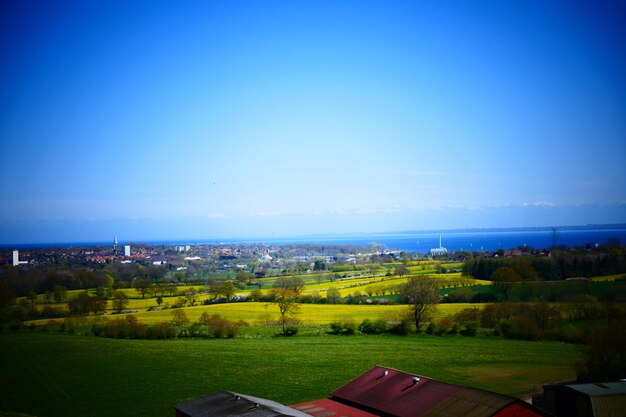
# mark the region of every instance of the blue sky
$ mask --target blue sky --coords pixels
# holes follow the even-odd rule
[[[113,235],[130,240],[225,238],[452,228],[532,226],[626,222],[626,4],[622,1],[460,1],[438,2],[414,1],[191,1],[179,3],[154,1],[28,1],[4,1],[0,7],[0,144],[0,243],[18,243],[110,240]]]

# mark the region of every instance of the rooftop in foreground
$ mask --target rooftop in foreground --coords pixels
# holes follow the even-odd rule
[[[247,417],[277,417],[281,416],[304,417],[488,417],[544,417],[548,414],[518,399],[487,391],[451,384],[385,367],[376,366],[333,392],[330,397],[297,404],[287,407],[272,401],[235,393],[222,391],[176,406],[177,417],[221,417],[243,415]]]

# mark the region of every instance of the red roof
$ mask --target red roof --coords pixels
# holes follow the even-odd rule
[[[411,417],[460,416],[483,417],[492,416],[503,411],[511,405],[522,403],[514,398],[487,391],[459,386],[409,374],[393,369],[376,366],[357,378],[332,393],[332,399],[380,415],[389,415],[397,417]],[[497,414],[501,416],[514,417],[540,416],[545,415],[531,406],[515,406],[510,413]]]
[[[511,404],[493,416],[496,417],[516,417],[539,416],[543,416],[547,414],[542,413],[541,414],[532,407],[523,403],[516,403]]]
[[[378,416],[351,406],[334,401],[331,399],[321,399],[313,401],[292,405],[290,407],[302,412],[306,413],[314,417],[376,417]]]
[[[374,367],[361,376],[332,393],[334,397],[369,407],[399,417],[419,416],[463,389],[459,386],[442,383],[422,377],[417,377],[403,372],[388,368]]]

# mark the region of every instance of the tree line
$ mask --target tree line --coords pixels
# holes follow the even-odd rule
[[[619,274],[626,272],[626,256],[624,251],[618,247],[606,246],[594,250],[584,251],[577,249],[553,251],[549,256],[541,256],[535,255],[518,258],[505,258],[501,257],[485,258],[471,258],[464,261],[462,269],[462,275],[488,281],[497,269],[504,267],[512,268],[519,275],[522,280],[552,280],[576,277],[584,277]]]

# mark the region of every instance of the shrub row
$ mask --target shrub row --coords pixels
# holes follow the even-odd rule
[[[360,334],[383,334],[408,335],[411,329],[410,323],[408,321],[402,320],[398,322],[389,323],[382,319],[373,321],[369,319],[366,319],[357,326],[355,322],[349,319],[341,321],[335,321],[330,324],[330,329],[327,333],[334,335],[353,335],[357,333],[357,329]]]

